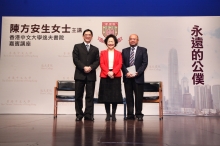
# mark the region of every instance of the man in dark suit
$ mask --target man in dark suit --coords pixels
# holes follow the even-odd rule
[[[81,121],[84,116],[84,120],[88,120],[92,121],[94,120],[93,115],[93,111],[94,105],[93,101],[94,95],[96,76],[96,69],[99,65],[99,49],[96,47],[90,44],[91,41],[93,36],[93,32],[91,30],[87,29],[83,32],[83,37],[84,41],[83,43],[77,44],[75,45],[72,53],[73,59],[73,61],[76,67],[75,69],[75,73],[74,77],[75,81],[75,103],[76,117],[76,121]],[[83,99],[84,88],[86,85],[86,97],[85,95],[86,105],[84,113],[82,110],[83,106],[82,98]]]
[[[122,50],[123,63],[122,67],[123,75],[123,79],[125,90],[126,99],[127,107],[127,116],[124,120],[135,120],[135,116],[139,120],[137,121],[143,121],[142,106],[143,94],[144,76],[144,72],[148,64],[148,57],[147,50],[146,48],[137,46],[138,44],[139,39],[137,35],[136,34],[132,34],[131,36],[130,34],[129,41],[130,47],[126,48]],[[136,70],[133,74],[131,70],[130,71],[126,68],[133,66],[134,65]],[[135,106],[135,115],[134,114],[134,104]],[[134,100],[134,96],[135,94],[135,103]],[[133,94],[134,91],[134,95]]]

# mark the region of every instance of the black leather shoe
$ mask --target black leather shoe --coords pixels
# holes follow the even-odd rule
[[[143,121],[143,117],[138,117],[138,121]]]
[[[89,121],[94,121],[94,118],[90,118],[86,117],[83,119]]]
[[[135,120],[135,117],[125,117],[124,120]]]
[[[116,121],[116,117],[115,114],[112,114],[112,121]]]
[[[82,121],[82,118],[84,117],[78,117],[77,116],[76,121]]]

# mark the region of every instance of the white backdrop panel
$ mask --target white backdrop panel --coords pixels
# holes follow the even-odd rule
[[[219,66],[220,58],[220,17],[2,17],[2,31],[0,69],[0,114],[14,113],[37,114],[53,114],[53,90],[57,80],[74,80],[74,73],[75,67],[72,60],[72,52],[74,44],[83,42],[82,31],[88,28],[94,32],[92,44],[98,47],[100,51],[106,49],[106,45],[98,40],[99,36],[104,39],[102,32],[102,22],[118,22],[118,32],[117,37],[122,39],[116,48],[120,51],[124,48],[129,46],[128,41],[129,35],[135,33],[139,35],[139,46],[147,47],[149,60],[148,66],[145,72],[145,81],[163,81],[164,111],[165,114],[170,114],[170,101],[168,85],[169,85],[168,75],[169,65],[168,67],[169,52],[172,48],[177,51],[178,61],[178,82],[181,87],[181,81],[185,76],[188,80],[189,93],[192,97],[191,100],[192,104],[191,107],[193,111],[197,108],[195,102],[195,91],[192,79],[193,73],[192,62],[192,38],[191,31],[195,24],[202,28],[203,50],[204,59],[202,61],[204,73],[204,85],[220,85],[220,70]],[[74,103],[58,103],[60,104],[58,113],[65,114],[75,114]],[[158,104],[144,104],[143,108],[143,113],[147,115],[158,115]],[[95,114],[105,114],[104,105],[100,104],[95,104]],[[95,93],[96,98],[98,94],[100,67],[97,70],[97,79]],[[117,114],[123,114],[123,105],[118,106]],[[39,33],[32,32],[34,27],[38,27],[39,24]],[[37,39],[39,36],[46,36],[48,40]],[[17,42],[21,43],[23,41],[26,46],[16,45]],[[54,28],[58,28],[59,32],[53,32]],[[214,108],[213,106],[209,109],[217,110],[219,107]],[[122,92],[124,97],[124,89],[122,85]],[[219,95],[216,100],[220,103]],[[180,108],[184,108],[182,102]],[[44,33],[46,27],[48,32]],[[203,109],[204,108],[200,108],[200,113]],[[70,32],[61,32],[66,30]],[[185,113],[176,113],[180,115]],[[53,40],[58,36],[57,40]],[[27,45],[30,41],[31,45]],[[214,97],[211,97],[212,102]]]

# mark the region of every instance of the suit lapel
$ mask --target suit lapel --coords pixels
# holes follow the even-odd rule
[[[84,41],[81,45],[83,49],[83,50],[87,52],[87,49],[84,43]]]
[[[130,60],[130,54],[131,48],[129,47],[126,52],[126,55],[124,56],[128,56],[127,59],[127,66],[130,66],[130,62],[129,64]]]
[[[106,60],[106,63],[108,64],[106,64],[109,69],[109,62],[108,55],[108,51],[106,49],[104,56]]]
[[[90,47],[89,51],[90,53],[93,49],[93,47],[90,43]]]
[[[137,58],[138,60],[138,54],[142,52],[141,51],[138,46],[136,51],[135,58],[135,62]]]

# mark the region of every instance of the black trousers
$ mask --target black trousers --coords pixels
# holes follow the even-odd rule
[[[93,118],[93,112],[94,104],[93,100],[94,96],[95,82],[96,81],[91,81],[83,80],[85,81],[79,80],[75,80],[75,104],[76,116],[78,117],[82,117],[84,116],[89,118]],[[84,113],[82,110],[83,106],[83,99],[84,89],[86,89],[85,104],[85,109]]]
[[[134,104],[135,106],[135,115],[138,119],[138,117],[143,117],[142,111],[142,107],[143,103],[142,104],[143,96],[143,88],[144,84],[138,84],[136,83],[134,78],[130,78],[132,79],[128,79],[127,78],[128,82],[124,83],[126,99],[127,109],[127,116],[130,117],[134,117]]]

